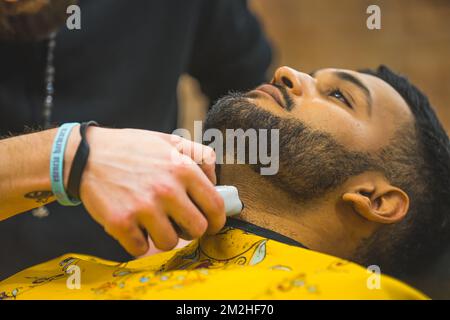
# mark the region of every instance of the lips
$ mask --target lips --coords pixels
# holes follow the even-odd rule
[[[264,93],[267,95],[268,95],[283,108],[285,108],[285,106],[283,102],[283,97],[279,89],[272,85],[268,84],[264,84],[254,89],[257,91],[259,91]]]

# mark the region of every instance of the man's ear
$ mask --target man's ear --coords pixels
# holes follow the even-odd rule
[[[346,184],[346,190],[342,196],[342,200],[352,205],[353,209],[360,215],[368,220],[380,223],[388,224],[395,223],[403,219],[407,214],[409,206],[409,197],[404,191],[390,184],[384,176],[378,173],[368,172],[350,179]]]

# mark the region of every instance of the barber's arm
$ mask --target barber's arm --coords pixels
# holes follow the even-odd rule
[[[212,149],[176,136],[150,131],[130,129],[111,129],[95,127],[90,127],[87,131],[87,140],[90,146],[90,155],[81,180],[80,195],[83,204],[94,219],[104,227],[107,232],[117,239],[128,252],[136,256],[144,254],[148,249],[148,243],[143,230],[145,229],[159,249],[168,250],[174,247],[178,241],[178,235],[170,220],[172,220],[194,239],[206,233],[217,233],[225,223],[225,217],[223,200],[215,190],[214,153]],[[57,128],[44,131],[0,140],[0,220],[56,200],[51,192],[50,169],[50,155]],[[81,139],[78,128],[74,128],[69,138],[64,158],[64,180],[66,184],[74,156]],[[193,159],[195,155],[203,155],[203,162],[199,165]]]
[[[187,72],[199,80],[203,92],[209,97],[211,102],[233,90],[245,91],[253,88],[267,80],[266,73],[271,62],[272,54],[271,47],[257,19],[248,8],[247,0],[219,0],[215,1],[203,0],[203,6],[198,21],[195,41],[189,66]]]

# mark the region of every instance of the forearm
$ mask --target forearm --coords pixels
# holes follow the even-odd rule
[[[170,250],[178,243],[178,234],[173,222],[190,238],[199,238],[206,232],[213,234],[221,230],[225,222],[225,214],[223,200],[215,189],[215,152],[210,148],[176,136],[151,131],[131,129],[110,129],[93,127],[88,130],[86,139],[89,143],[89,159],[84,169],[79,187],[80,197],[84,206],[93,219],[103,226],[106,231],[119,241],[127,251],[136,256],[144,254],[148,250],[147,233],[157,247],[162,250]],[[0,220],[45,204],[55,200],[51,192],[50,161],[53,143],[57,134],[57,128],[32,134],[0,140]],[[79,125],[72,129],[64,155],[64,182],[66,187],[73,160],[81,139]]]
[[[0,221],[17,214],[43,205],[51,202],[55,200],[51,191],[51,185],[49,171],[51,149],[57,130],[57,128],[1,140],[0,141]],[[69,153],[68,161],[74,152],[74,146],[78,135],[72,134],[70,138],[66,154]],[[67,172],[68,163],[65,159],[65,172]]]

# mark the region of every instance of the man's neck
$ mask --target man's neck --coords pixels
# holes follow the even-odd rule
[[[338,235],[342,234],[342,225],[336,225],[328,220],[336,217],[333,202],[322,199],[305,204],[298,201],[285,191],[275,186],[265,177],[258,174],[246,165],[222,165],[220,171],[220,185],[232,185],[238,188],[240,197],[244,204],[244,210],[237,218],[276,232],[299,242],[310,249],[322,252],[337,254],[342,257],[346,256],[349,249],[344,245],[341,250],[336,250],[335,241],[345,242],[349,239],[341,239]]]

